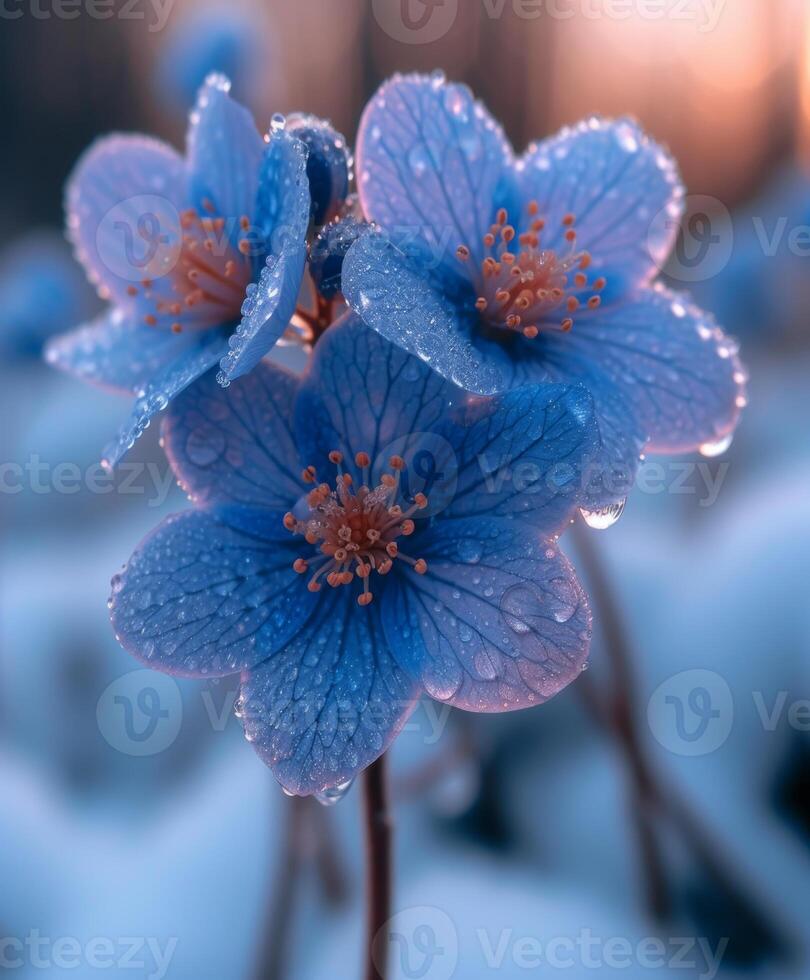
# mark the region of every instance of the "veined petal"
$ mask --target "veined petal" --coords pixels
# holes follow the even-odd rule
[[[134,293],[147,280],[156,299],[169,288],[166,274],[173,268],[179,254],[180,216],[184,198],[184,162],[174,150],[162,142],[141,135],[113,135],[96,141],[80,158],[68,182],[66,200],[68,234],[89,278],[98,288],[101,295],[127,308],[134,308]]]
[[[315,466],[322,477],[334,470],[327,458],[330,451],[339,449],[350,463],[358,452],[367,452],[373,459],[402,451],[402,441],[432,431],[439,424],[450,407],[466,397],[465,393],[446,382],[426,365],[388,342],[350,313],[340,322],[329,328],[315,348],[309,372],[302,385],[294,415],[296,437],[302,463]]]
[[[415,705],[421,687],[398,666],[383,637],[379,611],[373,607],[359,608],[350,589],[328,591],[304,628],[286,646],[260,666],[245,673],[242,686],[241,709],[247,738],[288,792],[305,796],[338,786],[353,778],[382,754],[401,729]]]
[[[589,466],[600,445],[592,400],[585,388],[553,384],[523,386],[502,396],[470,402],[457,421],[447,423],[439,430],[452,447],[457,468],[457,488],[441,517],[518,517],[549,538],[563,529],[577,504],[583,501]]]
[[[102,464],[110,468],[114,468],[140,436],[156,414],[165,409],[171,400],[195,380],[217,363],[227,345],[227,341],[220,331],[210,331],[197,346],[188,348],[170,361],[140,389],[130,417],[119,431],[117,438],[103,450]]]
[[[627,406],[633,413],[641,440],[655,452],[685,452],[723,439],[734,430],[745,402],[745,372],[738,358],[736,343],[718,328],[711,317],[694,306],[686,298],[658,286],[635,295],[628,301],[582,318],[568,336],[550,339],[547,355],[561,378],[580,381],[590,388],[600,413],[600,404],[610,397]]]
[[[182,486],[196,504],[241,504],[284,512],[300,497],[303,488],[297,463],[298,454],[292,430],[292,409],[300,381],[287,370],[263,361],[249,374],[224,390],[216,381],[212,372],[184,391],[170,406],[163,424],[164,447]]]
[[[409,551],[428,562],[426,575],[400,571],[383,595],[382,617],[387,640],[400,665],[421,682],[434,698],[469,711],[494,712],[526,707],[548,700],[578,676],[588,655],[591,623],[587,600],[568,562],[553,545],[518,520],[479,518],[462,521],[440,521],[408,543]]]
[[[450,300],[432,285],[424,269],[395,246],[386,235],[370,231],[355,242],[344,259],[342,277],[343,291],[348,303],[365,322],[388,340],[421,359],[447,380],[476,393],[489,394],[504,387],[499,358],[485,356],[471,341],[470,324],[465,322]]]
[[[648,138],[632,119],[606,120],[592,118],[530,148],[517,167],[524,200],[535,200],[546,225],[541,237],[543,247],[567,252],[565,217],[573,214],[576,220],[576,248],[591,253],[593,274],[608,278],[606,298],[650,282],[663,266],[675,242],[683,212],[684,191],[674,161],[665,150]]]
[[[306,257],[306,237],[309,220],[310,198],[306,169],[307,149],[301,141],[284,132],[272,134],[262,164],[256,206],[256,228],[263,237],[268,255],[257,284],[248,286],[247,296],[242,308],[242,318],[230,340],[230,349],[221,362],[222,382],[231,381],[249,372],[274,345],[288,325],[295,310],[302,281]]]
[[[132,393],[142,388],[150,378],[195,341],[189,334],[179,336],[135,323],[117,308],[111,308],[86,325],[53,338],[45,347],[45,358],[48,363],[87,382],[116,391]]]
[[[593,400],[594,419],[599,445],[590,456],[579,484],[584,493],[584,506],[592,510],[608,506],[626,498],[632,487],[639,465],[645,439],[632,407],[624,400],[616,387],[601,370],[597,360],[600,353],[592,348],[567,344],[573,334],[566,334],[558,340],[553,334],[531,341],[520,341],[511,348],[511,382],[514,387],[546,385],[552,382],[583,385]]]
[[[285,646],[305,623],[316,601],[290,566],[297,556],[297,544],[287,537],[267,537],[264,532],[275,525],[258,516],[253,533],[249,510],[242,508],[239,520],[229,521],[225,512],[191,511],[167,518],[137,549],[121,573],[112,580],[111,619],[120,642],[131,653],[151,667],[180,676],[225,676],[256,665]]]
[[[382,86],[366,107],[359,131],[357,149],[358,187],[363,208],[368,218],[382,225],[396,237],[411,232],[426,242],[432,254],[454,275],[464,274],[455,256],[458,246],[464,244],[480,262],[483,239],[500,205],[507,202],[513,154],[501,129],[481,103],[475,102],[467,86],[447,83],[437,77],[412,75],[396,76]]]
[[[254,214],[264,144],[250,112],[229,96],[230,82],[223,75],[213,74],[208,76],[198,95],[187,137],[188,199],[203,215],[211,211],[224,218],[232,241],[235,246],[241,233],[239,223],[243,215],[251,219]]]

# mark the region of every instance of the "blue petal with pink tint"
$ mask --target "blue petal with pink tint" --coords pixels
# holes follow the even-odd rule
[[[514,518],[540,526],[546,535],[561,533],[569,518],[572,500],[580,493],[590,464],[600,445],[594,421],[593,401],[586,388],[552,384],[538,384],[521,387],[491,399],[473,400],[439,429],[453,449],[457,484],[443,516],[455,518],[487,517]]]
[[[137,393],[137,397],[128,420],[123,424],[114,440],[103,449],[102,464],[107,468],[114,468],[150,424],[153,417],[165,409],[171,400],[219,361],[228,342],[219,331],[207,335],[203,341],[184,351],[167,363],[152,376]]]
[[[223,385],[253,368],[284,332],[295,310],[304,270],[310,207],[305,145],[287,132],[275,131],[263,140],[248,112],[229,97],[229,82],[221,75],[208,76],[191,116],[185,161],[168,146],[143,136],[112,136],[95,144],[80,161],[67,187],[68,227],[77,255],[103,297],[113,301],[109,317],[50,344],[48,361],[94,384],[137,392],[131,418],[105,452],[105,462],[115,466],[160,409],[219,360]]]
[[[401,668],[385,640],[379,609],[360,609],[346,589],[329,592],[295,638],[282,650],[243,677],[240,708],[246,736],[288,792],[304,796],[345,784],[382,754],[405,724],[424,688]]]
[[[387,640],[403,668],[419,679],[430,696],[459,708],[475,711],[502,711],[527,707],[549,699],[578,676],[586,660],[592,622],[587,600],[570,565],[551,542],[528,533],[519,521],[490,518],[442,521],[408,545],[428,562],[427,574],[419,575],[409,570],[397,578],[385,595],[382,619]]]
[[[601,443],[590,464],[588,507],[605,507],[628,495],[643,451],[691,451],[730,437],[745,403],[745,375],[732,341],[708,317],[685,300],[651,288],[674,243],[683,211],[684,192],[673,159],[631,120],[590,119],[536,145],[516,162],[499,129],[463,88],[434,77],[399,76],[384,85],[365,110],[357,148],[360,198],[366,213],[381,229],[354,242],[343,263],[344,294],[354,311],[389,340],[426,361],[436,372],[476,393],[493,393],[529,383],[555,382],[585,384],[594,399]]]
[[[264,144],[250,112],[230,97],[230,82],[221,74],[211,74],[202,86],[191,114],[186,148],[187,164],[188,198],[191,206],[204,213],[213,205],[213,211],[225,218],[226,227],[235,245],[240,235],[239,220],[242,215],[254,215],[264,149]]]
[[[136,393],[154,376],[186,348],[197,345],[197,339],[190,335],[180,338],[170,333],[158,331],[132,321],[120,308],[112,307],[88,324],[49,342],[45,349],[45,358],[48,363],[86,382],[123,393]]]
[[[269,362],[262,362],[254,371],[227,389],[221,388],[211,372],[182,393],[174,402],[164,421],[162,432],[165,449],[179,482],[194,503],[201,506],[238,505],[284,511],[301,492],[300,467],[297,462],[297,449],[291,414],[300,381],[289,372]]]
[[[455,249],[466,242],[477,256],[482,238],[495,216],[497,208],[513,200],[512,151],[501,129],[482,104],[476,102],[466,86],[446,83],[439,75],[432,77],[401,75],[384,84],[366,107],[358,136],[357,157],[358,186],[364,211],[369,219],[387,228],[396,237],[407,234],[424,241],[430,254],[456,276]]]
[[[282,528],[280,514],[273,526],[282,532],[266,536],[270,524],[255,525],[248,531],[244,520],[230,520],[227,510],[215,514],[200,510],[169,517],[141,544],[123,570],[113,578],[110,604],[113,627],[122,646],[151,667],[180,676],[225,676],[255,665],[284,647],[307,621],[316,600],[290,571],[298,549]]]
[[[307,152],[304,143],[283,131],[272,133],[262,164],[256,208],[256,225],[264,240],[267,257],[257,283],[249,284],[242,310],[242,319],[231,336],[227,355],[221,360],[220,383],[227,383],[251,370],[284,333],[295,310],[304,271],[307,251],[306,236],[309,222],[310,194],[306,172]]]
[[[112,588],[113,623],[127,649],[159,669],[175,673],[216,674],[243,669],[240,711],[248,738],[288,792],[308,795],[337,788],[379,757],[400,730],[419,696],[426,694],[475,710],[493,711],[539,703],[574,678],[587,654],[590,632],[587,605],[569,565],[556,553],[555,536],[584,500],[577,478],[596,442],[590,399],[583,391],[543,384],[494,398],[471,396],[349,315],[324,333],[302,380],[266,362],[222,392],[210,374],[174,401],[162,429],[169,461],[197,507],[163,524],[140,548]],[[318,537],[331,518],[316,509],[324,491],[348,476],[357,490],[368,480],[384,532],[393,520],[400,546],[389,562],[341,584],[325,575],[338,561]],[[476,472],[480,455],[497,455],[502,473]],[[550,465],[559,456],[569,475],[558,481]],[[529,465],[532,473],[518,486],[511,475]],[[417,610],[430,600],[429,616]]]
[[[134,310],[136,302],[130,292],[145,279],[152,279],[157,292],[168,286],[162,263],[170,260],[176,252],[161,240],[167,236],[175,243],[180,233],[179,211],[183,205],[185,190],[184,160],[170,146],[149,137],[136,135],[116,135],[99,139],[80,158],[69,180],[66,193],[67,233],[89,278],[103,296],[126,310]]]
[[[522,201],[536,201],[546,225],[542,246],[559,251],[565,247],[563,218],[570,213],[576,217],[577,248],[591,253],[593,274],[606,276],[610,295],[618,296],[626,290],[648,284],[664,266],[677,237],[684,208],[684,191],[676,164],[668,152],[650,139],[632,119],[607,120],[593,117],[530,148],[517,165]]]
[[[423,360],[447,380],[476,393],[489,394],[505,387],[499,358],[486,358],[474,343],[469,317],[465,319],[461,310],[430,282],[423,264],[415,257],[409,257],[382,233],[370,232],[360,237],[350,249],[344,261],[342,273],[343,292],[347,300],[367,324],[387,339]]]

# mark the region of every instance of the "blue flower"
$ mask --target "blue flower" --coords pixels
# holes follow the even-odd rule
[[[249,113],[228,96],[229,84],[223,76],[211,75],[202,88],[190,120],[185,161],[166,144],[138,135],[113,135],[96,142],[79,161],[67,189],[68,231],[80,260],[110,308],[91,324],[54,340],[46,350],[47,361],[90,382],[137,395],[132,415],[105,454],[106,464],[115,465],[157,412],[184,388],[219,361],[223,385],[251,370],[284,332],[294,312],[305,265],[310,206],[306,147],[277,120],[263,141]]]
[[[155,76],[155,91],[163,101],[168,100],[175,111],[184,112],[209,74],[218,72],[232,80],[235,95],[248,102],[251,95],[257,93],[268,63],[274,61],[275,51],[267,51],[272,42],[257,28],[256,17],[235,6],[202,4],[181,8],[175,16],[173,27],[159,50]]]
[[[594,471],[592,502],[603,505],[627,495],[642,450],[676,452],[722,442],[734,430],[743,402],[744,376],[733,344],[704,312],[653,282],[674,241],[682,212],[683,192],[673,160],[630,120],[590,119],[530,148],[517,160],[499,127],[466,87],[446,83],[442,76],[398,76],[383,86],[365,110],[357,145],[358,188],[365,215],[381,228],[361,238],[349,251],[342,270],[345,298],[368,324],[396,344],[426,360],[438,373],[474,392],[491,393],[529,382],[584,382],[593,394],[603,447]]]
[[[40,357],[46,339],[67,322],[77,323],[92,315],[98,305],[96,298],[73,259],[68,245],[57,231],[42,228],[32,231],[10,243],[0,254],[0,353],[14,357]]]
[[[288,792],[309,795],[340,786],[379,756],[395,737],[423,693],[469,711],[503,711],[545,702],[578,675],[587,656],[591,622],[586,597],[555,541],[579,502],[580,473],[597,447],[590,395],[580,386],[528,385],[496,397],[473,396],[448,383],[423,363],[385,341],[351,313],[321,338],[303,380],[267,360],[224,392],[209,374],[174,400],[162,431],[172,467],[197,507],[167,519],[143,542],[112,585],[111,610],[115,632],[125,648],[153,668],[183,676],[220,676],[243,671],[240,709],[248,738]]]

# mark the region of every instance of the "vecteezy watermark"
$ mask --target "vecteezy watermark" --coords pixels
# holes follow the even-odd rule
[[[374,940],[372,954],[375,964],[380,972],[384,972],[384,965],[389,962],[395,965],[395,972],[410,980],[425,978],[432,980],[450,980],[455,975],[459,957],[457,930],[452,920],[443,910],[430,906],[420,906],[405,909],[395,914],[380,930]]]
[[[102,495],[113,494],[125,496],[134,495],[145,497],[148,508],[163,506],[177,478],[167,463],[135,461],[123,462],[113,471],[96,462],[83,467],[76,463],[67,461],[54,463],[43,459],[34,452],[25,462],[13,461],[0,462],[0,496],[14,496],[25,493],[40,495],[54,494],[71,496],[83,493]]]
[[[152,756],[168,750],[179,736],[186,714],[179,685],[171,677],[150,669],[136,669],[117,678],[107,686],[98,699],[96,713],[99,732],[110,746],[126,755],[138,757]],[[260,700],[247,700],[240,693],[239,687],[227,686],[218,694],[218,681],[198,691],[208,724],[214,732],[223,733],[229,725],[238,725],[249,732],[268,727],[295,733],[312,721],[306,709],[278,712]],[[429,745],[436,745],[443,737],[451,712],[451,707],[424,697],[401,730]],[[357,708],[351,701],[337,698],[335,702],[333,735],[356,733],[359,715]],[[363,715],[363,725],[370,730],[377,722],[381,736],[387,733],[390,719],[387,713],[376,714],[366,711]],[[411,701],[392,706],[397,713],[409,712]]]
[[[689,970],[701,980],[715,980],[730,939],[723,937],[715,943],[704,937],[663,937],[659,935],[637,938],[597,935],[588,927],[574,934],[545,937],[519,932],[511,927],[497,929],[476,927],[464,945],[465,972],[474,966],[492,971],[493,977],[505,968],[533,971],[545,969],[568,971],[575,969],[629,969],[635,966],[643,970]],[[396,974],[414,980],[453,980],[459,968],[459,932],[453,920],[441,909],[431,906],[418,906],[400,910],[382,927],[375,938],[372,952],[378,969],[386,962],[393,963]]]
[[[650,729],[658,742],[673,753],[683,756],[702,756],[717,750],[725,743],[731,733],[734,717],[734,702],[728,683],[718,674],[708,670],[696,669],[678,673],[660,684],[648,702],[647,716]]]
[[[706,195],[689,195],[684,200],[686,219],[680,222],[680,207],[675,215],[670,204],[655,215],[650,225],[647,242],[650,254],[666,263],[666,271],[670,278],[682,282],[702,282],[720,274],[728,264],[733,254],[735,236],[731,214],[723,203],[716,198]],[[657,242],[671,240],[671,233],[680,229],[680,234],[677,238],[673,252],[660,256],[656,251]]]
[[[150,32],[160,32],[167,24],[175,0],[0,0],[0,20],[18,20],[26,16],[39,21],[54,20],[72,21],[84,17],[101,21],[114,19],[119,20],[145,22]]]
[[[98,700],[96,714],[99,730],[107,742],[115,749],[127,755],[140,757],[154,755],[166,750],[174,743],[180,731],[183,717],[183,704],[179,687],[172,678],[153,670],[142,669],[130,672],[118,678],[107,687]]]
[[[692,22],[700,33],[709,33],[717,28],[728,0],[478,0],[485,17],[491,21],[510,15],[527,22],[544,18],[561,21],[568,21],[578,17],[584,20],[626,20]],[[434,43],[447,35],[458,18],[460,0],[372,0],[373,14],[381,29],[394,40],[409,45]]]
[[[648,723],[655,738],[666,749],[680,756],[702,756],[712,753],[723,746],[731,734],[735,718],[735,701],[728,682],[716,672],[704,669],[693,669],[677,673],[660,684],[649,700],[647,710]],[[802,733],[810,732],[810,698],[793,698],[790,692],[783,690],[767,695],[761,689],[751,692],[751,707],[765,732],[775,732],[781,725]],[[746,706],[744,701],[737,709],[742,711]]]
[[[72,936],[44,937],[38,929],[31,929],[24,937],[0,936],[0,970],[28,969],[41,970],[75,970],[82,967],[101,970],[140,970],[139,975],[147,980],[162,980],[167,974],[179,940],[175,936],[162,941],[154,937],[94,937],[84,942]]]

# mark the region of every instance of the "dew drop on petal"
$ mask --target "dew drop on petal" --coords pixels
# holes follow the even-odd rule
[[[321,805],[329,807],[333,806],[342,800],[346,796],[354,781],[350,779],[326,789],[319,793],[315,794],[315,798]]]
[[[594,529],[602,530],[607,529],[614,525],[622,515],[624,511],[626,503],[626,498],[602,508],[592,510],[580,509],[581,515],[588,526]]]
[[[717,440],[705,442],[699,448],[700,454],[708,458],[713,458],[723,455],[730,447],[733,440],[733,432]]]

